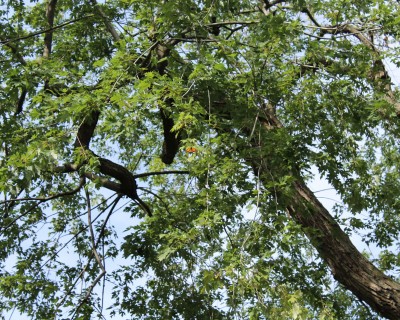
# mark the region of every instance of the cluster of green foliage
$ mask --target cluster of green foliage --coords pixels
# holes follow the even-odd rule
[[[397,94],[386,71],[385,63],[399,64],[400,4],[389,0],[238,1],[198,0],[167,1],[111,0],[99,4],[94,1],[1,1],[0,10],[0,139],[0,190],[2,194],[0,225],[0,309],[4,316],[15,310],[34,319],[80,319],[117,317],[139,319],[369,319],[379,317],[334,279],[303,230],[287,213],[293,194],[292,185],[295,180],[307,181],[315,175],[326,178],[343,201],[336,206],[335,219],[348,234],[359,234],[365,243],[376,248],[375,266],[399,279],[400,186],[399,113]],[[112,160],[137,175],[137,194],[151,209],[151,217],[138,202],[106,188],[119,180],[105,174],[98,156]],[[180,142],[172,164],[165,164],[160,156],[166,146],[161,111],[173,121],[172,135]],[[79,146],[78,131],[95,113],[100,115],[90,144]],[[279,126],[268,118],[269,106],[280,120]],[[51,36],[49,53],[44,55],[45,36]],[[66,164],[77,165],[77,170],[62,170]],[[175,174],[149,174],[175,170]],[[48,16],[54,6],[54,22]]]

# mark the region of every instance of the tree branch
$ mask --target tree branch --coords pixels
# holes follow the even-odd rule
[[[52,29],[54,24],[54,21],[56,6],[58,0],[50,0],[46,8],[46,16],[48,25],[50,29]],[[48,59],[51,53],[52,45],[53,34],[53,30],[49,30],[45,32],[44,42],[44,46],[43,57]]]
[[[370,79],[372,84],[381,86],[383,83],[383,87],[386,92],[386,96],[385,97],[386,101],[394,106],[397,117],[400,117],[400,102],[396,98],[394,93],[391,87],[391,80],[389,75],[386,69],[383,61],[380,57],[381,53],[378,49],[368,37],[364,35],[363,30],[357,29],[354,25],[348,24],[338,26],[330,27],[325,27],[321,28],[321,35],[328,34],[336,35],[341,34],[347,34],[355,37],[363,44],[371,50],[373,55],[376,57],[371,73]]]
[[[137,188],[140,190],[142,190],[152,195],[158,199],[159,199],[159,200],[164,206],[168,214],[171,215],[171,214],[168,207],[167,203],[165,203],[161,197],[155,193],[150,190],[146,188],[140,187]]]
[[[100,242],[101,238],[104,234],[105,228],[110,218],[113,213],[115,208],[119,201],[122,197],[122,194],[119,194],[115,200],[113,202],[109,212],[104,220],[104,221],[100,230],[100,232],[96,242],[95,243],[95,248],[97,248]]]
[[[134,175],[135,178],[139,178],[144,177],[156,175],[173,174],[189,174],[190,172],[191,171],[187,171],[183,170],[184,171],[176,170],[170,170],[172,171],[167,171],[149,172],[145,173],[137,174]]]
[[[97,110],[93,110],[89,115],[85,117],[85,118],[79,127],[76,139],[74,143],[74,147],[77,148],[81,147],[85,149],[89,149],[89,146],[91,138],[92,138],[99,119],[100,113],[101,112]]]
[[[24,198],[14,199],[8,200],[2,203],[12,202],[23,201],[40,201],[34,205],[29,209],[14,219],[6,226],[2,229],[0,228],[1,232],[6,230],[17,221],[28,214],[42,203],[51,200],[61,197],[75,194],[76,193],[83,187],[85,183],[84,178],[81,178],[79,184],[75,189],[61,193],[46,197],[42,198]]]
[[[245,159],[258,175],[261,182],[265,185],[270,184],[272,178],[277,180],[282,175],[290,175],[294,180],[290,186],[290,192],[273,188],[277,203],[285,204],[287,212],[294,221],[301,226],[302,230],[330,269],[335,279],[342,284],[360,299],[368,303],[371,308],[389,319],[398,319],[400,312],[400,284],[384,274],[362,255],[352,243],[348,236],[308,187],[302,178],[299,170],[293,165],[288,168],[278,162],[272,163],[268,160],[268,154],[261,154],[262,161],[257,161],[253,158]],[[264,117],[257,117],[262,127],[266,132],[286,129],[277,117],[273,105],[265,105],[261,108],[264,112]],[[263,142],[253,138],[250,148],[259,147]],[[242,128],[249,138],[253,128]],[[229,113],[228,117],[233,118]]]
[[[1,39],[0,44],[7,44],[21,40],[24,40],[39,35],[59,29],[65,26],[76,22],[90,17],[92,17],[95,15],[89,15],[71,20],[70,20],[54,27],[30,33],[28,35],[15,38],[11,39]]]
[[[57,198],[75,194],[76,193],[84,186],[85,182],[83,178],[81,178],[80,181],[79,185],[74,189],[64,192],[53,195],[46,197],[42,197],[30,198],[32,197],[22,198],[12,199],[0,202],[0,204],[4,204],[8,203],[24,201],[37,201],[44,202],[55,199]]]
[[[24,66],[28,65],[27,64],[25,60],[21,54],[19,52],[16,46],[13,44],[9,42],[2,37],[0,37],[1,40],[0,43],[3,44],[10,49],[15,58]]]
[[[90,196],[88,190],[85,190],[87,206],[88,210],[87,209],[88,220],[88,224],[90,236],[91,246],[92,244],[92,250],[96,260],[102,272],[100,273],[99,277],[101,278],[106,272],[105,268],[97,251],[96,244],[95,236],[92,223],[91,212]],[[91,294],[90,293],[89,291],[87,297]]]
[[[308,8],[303,8],[302,12],[307,14],[307,15],[312,22],[318,27],[321,27],[319,23],[316,20]]]
[[[367,302],[374,310],[391,319],[397,319],[400,312],[400,284],[385,275],[363,256],[352,243],[349,238],[300,177],[300,172],[291,172],[295,180],[292,184],[293,193],[288,197],[277,191],[278,202],[287,203],[287,212],[297,223],[303,227],[303,231],[332,271],[334,278],[355,294],[360,299]],[[262,121],[265,130],[286,130],[282,124],[273,112],[266,110],[267,123]],[[265,164],[252,163],[252,165],[258,167],[261,173],[260,178],[268,184],[267,172],[281,172],[280,168],[267,169]]]
[[[55,258],[69,243],[75,239],[83,232],[89,227],[87,226],[82,228],[82,229],[75,233],[73,235],[68,241],[63,244],[61,248],[60,248],[50,257],[42,264],[41,263],[40,268],[43,268],[44,266]],[[96,216],[92,221],[93,222],[97,220],[110,206],[114,204],[115,200],[109,205],[107,205],[107,207]],[[96,205],[93,209],[95,209],[100,206],[107,202],[110,198],[111,198],[116,195],[114,194],[105,200]],[[87,211],[86,212],[80,215],[81,216],[86,215]]]
[[[101,17],[103,21],[106,26],[107,30],[109,31],[113,38],[116,42],[120,40],[120,37],[118,33],[111,22],[109,20],[104,12],[100,6],[98,5],[96,0],[90,0],[90,1],[93,5]]]

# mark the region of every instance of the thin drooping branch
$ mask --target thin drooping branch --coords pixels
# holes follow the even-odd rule
[[[88,258],[88,260],[86,264],[81,270],[67,291],[63,296],[58,302],[56,306],[55,310],[59,310],[60,306],[62,306],[64,302],[72,293],[72,292],[79,281],[83,276],[90,264],[94,256],[93,252]],[[76,309],[75,308],[74,315],[80,310]],[[83,304],[82,302],[79,306],[79,309]],[[74,319],[74,317],[71,317],[71,319]]]
[[[43,263],[40,265],[40,269],[44,267],[56,257],[57,257],[60,252],[65,248],[75,239],[81,234],[85,231],[87,230],[88,226],[86,226],[81,229],[73,234],[73,236],[67,241],[51,256]],[[110,204],[97,215],[92,221],[92,223],[96,221],[108,208],[114,204],[115,200],[113,200]],[[114,194],[108,198],[98,204],[94,207],[91,209],[93,210],[101,206],[105,203],[110,199],[116,195]],[[87,211],[83,213],[79,216],[87,215]]]
[[[72,319],[73,319],[75,314],[77,314],[84,303],[86,303],[93,291],[99,281],[105,276],[106,272],[105,268],[99,255],[96,248],[95,237],[92,223],[90,197],[89,192],[85,189],[86,201],[87,203],[88,227],[90,235],[90,240],[92,248],[92,253],[101,271],[95,279],[88,288],[84,298],[80,301],[78,305],[73,314]]]
[[[167,203],[165,203],[161,197],[159,195],[152,191],[146,188],[140,187],[138,187],[138,190],[142,190],[150,194],[151,194],[159,200],[164,206],[167,212],[167,213],[171,215],[171,214],[168,207]]]
[[[122,197],[122,196],[120,193],[115,200],[113,202],[109,212],[104,220],[104,221],[100,229],[100,231],[96,242],[95,243],[95,248],[97,248],[104,234],[106,226],[111,216],[114,212],[114,210],[119,201]]]
[[[57,304],[56,310],[58,309],[71,294],[76,285],[83,275],[90,264],[94,256],[93,251],[92,253],[88,258],[88,260],[86,264],[82,269],[63,297]],[[86,226],[80,230],[76,233],[51,257],[44,263],[40,266],[42,267],[44,266],[54,258],[62,250],[72,241],[82,233],[87,230],[89,226]],[[109,205],[103,210],[93,219],[92,218],[92,223],[96,221],[110,206],[114,207],[115,201],[119,198],[117,198]],[[93,209],[100,206],[110,199],[110,198],[114,196],[115,195],[113,195],[109,197],[109,198],[102,202],[97,205]],[[88,214],[87,210],[84,214]],[[75,310],[76,314],[77,310]]]
[[[99,254],[97,251],[97,247],[96,242],[94,231],[92,223],[91,209],[90,196],[88,190],[85,190],[86,199],[87,205],[88,227],[90,235],[90,239],[93,253],[98,264],[101,270],[101,274],[99,275],[103,276],[106,272],[106,271]]]

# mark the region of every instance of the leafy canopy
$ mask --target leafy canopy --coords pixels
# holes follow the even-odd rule
[[[289,216],[286,209],[292,202],[294,180],[309,181],[314,175],[326,178],[342,200],[335,207],[335,219],[348,234],[357,234],[374,249],[373,263],[398,279],[400,265],[399,246],[400,215],[399,138],[397,94],[385,69],[390,61],[398,66],[399,6],[396,1],[194,1],[114,0],[106,1],[45,1],[2,1],[0,9],[1,72],[0,109],[0,189],[2,193],[0,239],[0,309],[5,313],[13,310],[36,319],[85,319],[111,316],[138,319],[371,319],[372,311],[335,281],[301,226]]]

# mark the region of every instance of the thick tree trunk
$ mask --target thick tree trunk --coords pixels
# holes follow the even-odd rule
[[[292,218],[298,223],[303,226],[305,233],[319,253],[329,266],[332,271],[334,278],[352,292],[359,298],[369,304],[376,312],[389,319],[400,319],[400,284],[385,275],[361,254],[352,243],[347,235],[343,232],[338,224],[302,180],[292,184],[295,191],[292,200],[292,204],[287,209]]]
[[[292,185],[293,191],[289,199],[283,195],[277,195],[283,203],[289,203],[286,208],[292,218],[303,227],[304,232],[319,253],[321,257],[329,266],[335,279],[381,315],[389,319],[400,319],[400,284],[384,274],[361,254],[335,220],[307,186],[302,179],[298,178]],[[265,106],[265,118],[258,118],[266,130],[284,130],[283,125],[275,115],[274,110],[271,106]],[[252,167],[257,167],[263,177],[263,171],[270,172],[269,168],[257,166],[254,162]],[[299,173],[293,175],[299,178]],[[270,177],[266,173],[264,177]],[[281,171],[274,168],[276,172]]]

